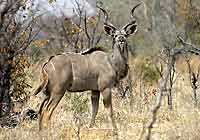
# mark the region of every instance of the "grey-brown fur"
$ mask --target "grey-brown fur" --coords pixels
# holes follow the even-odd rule
[[[135,19],[121,29],[117,30],[112,24],[105,22],[104,25],[105,32],[112,37],[114,41],[112,53],[109,54],[101,49],[92,49],[82,53],[77,54],[75,53],[60,54],[50,58],[48,62],[43,65],[42,71],[43,77],[43,81],[37,90],[36,89],[35,95],[39,93],[42,89],[46,88],[46,97],[42,103],[39,112],[40,117],[39,122],[39,126],[44,125],[44,121],[49,121],[54,110],[65,93],[66,89],[68,91],[75,92],[91,90],[92,112],[92,116],[90,126],[91,128],[95,123],[95,118],[97,114],[99,105],[99,101],[100,93],[103,97],[103,101],[104,105],[109,111],[112,122],[113,127],[117,129],[113,116],[113,111],[111,98],[111,94],[110,90],[118,83],[120,79],[124,78],[128,72],[128,50],[126,38],[137,31],[137,25]],[[108,14],[103,11],[105,15]]]

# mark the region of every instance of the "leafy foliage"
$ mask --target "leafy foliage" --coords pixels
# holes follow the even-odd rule
[[[15,101],[19,101],[21,102],[25,100],[30,93],[30,91],[28,90],[31,86],[27,83],[26,70],[28,67],[29,69],[30,64],[28,60],[28,56],[24,53],[18,56],[18,59],[13,60],[13,64],[12,62],[13,67],[10,81],[11,85],[12,85],[10,91],[10,95],[14,102]]]
[[[56,0],[48,0],[50,4],[51,3],[56,2]]]
[[[151,60],[152,59],[147,57],[143,59],[140,59],[139,63],[138,61],[136,68],[137,66],[137,71],[141,74],[141,78],[145,83],[150,84],[157,82],[159,80],[160,76],[155,67],[155,66]]]
[[[81,94],[75,93],[77,94],[70,93],[66,93],[66,99],[69,103],[70,101],[70,110],[74,112],[74,114],[79,114],[79,115],[83,114],[88,111],[88,104],[89,100],[87,96],[84,95],[86,94],[79,93]]]

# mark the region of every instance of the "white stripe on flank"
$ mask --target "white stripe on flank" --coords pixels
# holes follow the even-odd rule
[[[51,64],[54,70],[55,72],[56,70],[52,61],[50,61]]]

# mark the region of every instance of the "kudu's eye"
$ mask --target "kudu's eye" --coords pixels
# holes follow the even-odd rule
[[[22,9],[25,10],[26,10],[26,6],[23,6]]]
[[[114,35],[114,38],[117,38],[117,35]]]

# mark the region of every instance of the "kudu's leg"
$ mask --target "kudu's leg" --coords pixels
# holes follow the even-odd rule
[[[47,117],[48,121],[50,120],[53,113],[58,104],[62,98],[64,94],[60,95],[62,94],[58,95],[57,96],[52,98],[51,100],[50,98],[50,103],[48,107],[47,106],[48,114],[48,119]]]
[[[113,128],[116,130],[117,130],[117,128],[115,120],[113,114],[112,99],[111,90],[112,89],[109,88],[105,89],[102,93],[103,99],[104,107],[108,109],[110,118],[111,118]]]
[[[43,129],[42,128],[41,126],[43,119],[43,111],[44,107],[47,103],[49,99],[49,97],[46,97],[43,101],[41,105],[40,106],[39,113],[38,111],[39,117],[39,130]]]
[[[45,93],[46,91],[46,97],[41,104],[40,107],[38,114],[39,114],[39,130],[43,129],[42,128],[42,125],[44,122],[43,123],[44,119],[44,109],[48,102],[50,98],[50,91],[48,86],[47,85],[46,89]]]
[[[40,129],[42,128],[41,125],[48,125],[43,123],[48,123],[51,117],[53,112],[57,106],[59,102],[63,96],[64,95],[64,91],[57,89],[59,88],[55,88],[50,92],[49,96],[50,95],[48,99],[48,101],[47,99],[43,105],[43,107],[41,115],[41,120],[39,126],[40,124]]]
[[[90,124],[90,128],[94,126],[95,122],[95,119],[98,112],[99,105],[100,91],[92,91],[91,97],[92,109],[92,116]]]

